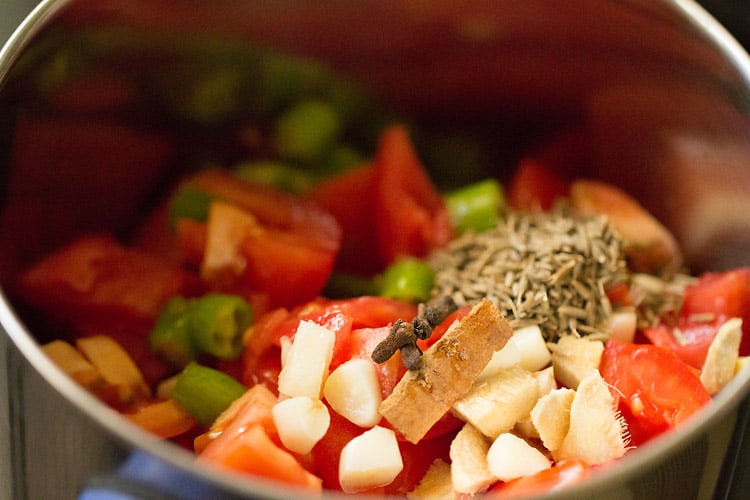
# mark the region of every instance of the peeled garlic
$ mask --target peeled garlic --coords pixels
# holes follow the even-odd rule
[[[536,473],[551,467],[549,459],[539,450],[529,444],[523,439],[511,433],[503,433],[498,436],[490,447],[487,456],[488,467],[491,473],[500,480],[507,481]]]
[[[345,445],[341,452],[339,466],[339,482],[344,492],[353,493],[390,484],[403,468],[403,462],[398,445],[397,439],[393,431],[380,426],[376,426],[354,438]]]
[[[335,339],[335,333],[330,330],[311,321],[301,321],[295,335],[293,342],[286,350],[283,366],[279,375],[278,386],[279,393],[288,397],[305,396],[314,399],[319,399],[323,383],[328,374],[329,366],[332,356]]]
[[[381,402],[381,389],[375,368],[372,362],[366,359],[352,359],[337,367],[326,380],[324,388],[324,397],[333,409],[348,420],[361,427],[372,427],[380,421],[381,416],[378,412],[378,408]]]
[[[303,396],[280,400],[272,409],[272,416],[282,444],[291,451],[302,454],[308,453],[314,446],[326,433],[330,424],[330,415],[326,406],[319,400]]]

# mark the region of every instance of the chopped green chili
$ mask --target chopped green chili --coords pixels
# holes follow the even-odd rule
[[[174,387],[169,396],[195,418],[198,423],[205,426],[209,425],[235,400],[244,394],[247,388],[242,384],[232,377],[218,370],[200,365],[191,361],[176,378]]]
[[[311,99],[298,102],[278,118],[275,127],[274,142],[277,149],[284,158],[300,161],[315,161],[321,158],[329,148],[333,147],[338,139],[341,127],[340,117],[334,108],[324,101]]]
[[[504,199],[501,185],[495,179],[488,179],[462,187],[445,195],[445,199],[454,227],[461,233],[471,230],[481,232],[496,226],[504,206]]]
[[[204,352],[223,359],[234,359],[240,355],[243,347],[242,341],[243,333],[252,322],[253,316],[250,304],[239,296],[224,294],[212,293],[199,298],[191,299],[175,297],[168,302],[157,319],[149,337],[149,342],[152,350],[177,366],[181,367],[196,359],[199,353]]]
[[[427,263],[415,258],[402,258],[389,265],[379,279],[380,296],[412,302],[425,302],[431,297],[431,292],[434,282],[434,271]]]
[[[253,318],[252,310],[249,304],[239,296],[223,294],[208,294],[192,302],[189,309],[189,320],[194,342],[199,350],[224,359],[233,359],[239,356],[242,350],[242,337],[245,330],[251,323]]]
[[[211,195],[189,184],[180,187],[173,195],[170,200],[168,210],[170,227],[174,228],[178,219],[183,218],[187,218],[205,222],[208,216],[209,205],[213,199]]]
[[[175,365],[182,367],[197,358],[198,350],[195,344],[191,330],[188,316],[189,302],[182,297],[177,296],[171,299],[165,306],[156,321],[149,338],[149,344],[152,350]]]

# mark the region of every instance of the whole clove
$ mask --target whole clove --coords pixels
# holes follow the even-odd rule
[[[417,316],[410,322],[400,319],[395,322],[386,338],[377,345],[373,351],[371,358],[377,363],[383,363],[392,357],[397,350],[401,351],[403,363],[410,370],[418,370],[421,365],[422,352],[417,344],[417,340],[426,340],[431,336],[433,329],[444,321],[457,307],[455,303],[451,297],[442,297],[433,300],[426,304],[419,304]]]

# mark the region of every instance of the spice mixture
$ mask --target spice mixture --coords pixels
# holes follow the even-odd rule
[[[430,260],[436,271],[434,295],[448,295],[459,305],[474,304],[484,296],[501,310],[514,328],[538,323],[548,341],[553,341],[566,332],[581,335],[603,335],[612,308],[604,290],[613,285],[628,280],[628,275],[621,241],[604,216],[586,217],[576,216],[561,208],[549,213],[510,213],[495,229],[482,233],[467,233],[431,256]]]

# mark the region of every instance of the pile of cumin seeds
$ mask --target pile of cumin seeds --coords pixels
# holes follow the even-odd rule
[[[622,248],[623,243],[604,216],[578,216],[561,207],[551,212],[520,213],[512,212],[494,229],[481,233],[466,233],[430,256],[429,260],[436,273],[434,296],[451,296],[458,305],[473,305],[484,297],[496,305],[515,329],[537,323],[548,341],[555,342],[562,334],[587,335],[603,338],[612,307],[604,291],[610,286],[628,280],[628,273]]]

